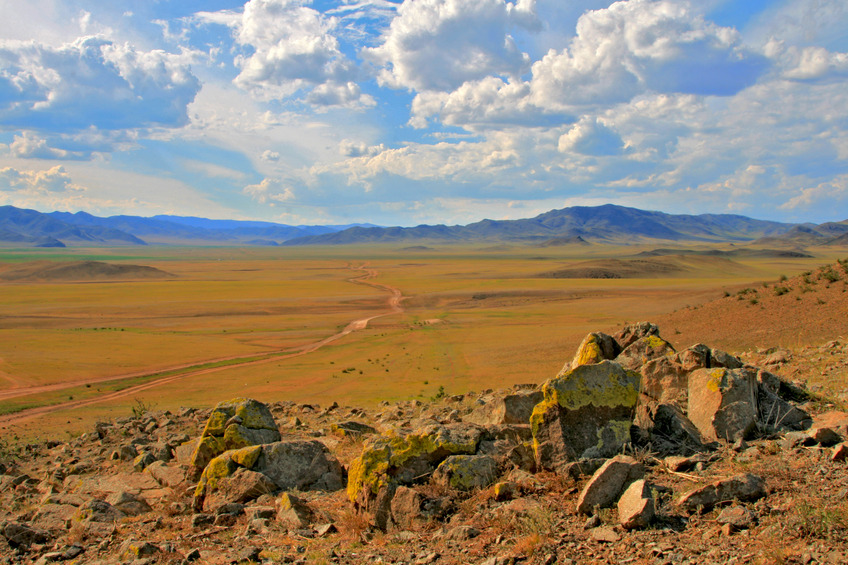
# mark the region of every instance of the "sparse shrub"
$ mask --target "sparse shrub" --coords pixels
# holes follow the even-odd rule
[[[788,293],[789,289],[785,287],[777,286],[774,287],[774,292],[776,296],[781,296]]]
[[[842,539],[848,527],[848,510],[844,502],[836,507],[829,507],[825,501],[818,501],[802,500],[795,507],[794,511],[790,517],[790,520],[801,535],[808,538],[814,538],[827,539],[836,537]]]
[[[443,385],[440,385],[439,388],[436,393],[432,398],[434,400],[438,400],[443,398],[447,396],[447,394],[445,390]]]
[[[826,304],[826,302],[820,298],[817,298],[817,304],[822,305]]]
[[[725,297],[729,297],[731,296],[729,292],[725,290],[723,293],[724,298]]]
[[[142,400],[138,398],[134,399],[135,404],[132,408],[132,414],[134,418],[140,418],[145,415],[152,410],[153,406],[152,404],[146,403]]]
[[[756,298],[751,298],[749,301],[749,302],[751,305],[755,305],[759,303],[759,300]]]
[[[823,271],[821,276],[827,281],[831,283],[839,281],[840,279],[839,275],[834,271],[829,268]]]
[[[787,280],[787,276],[783,274],[782,273],[779,277],[779,282],[784,282]]]

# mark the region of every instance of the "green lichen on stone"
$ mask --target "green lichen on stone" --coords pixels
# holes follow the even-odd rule
[[[590,334],[581,345],[571,366],[600,363],[604,358],[597,334]]]
[[[248,451],[246,450],[239,450],[236,452],[228,451],[212,459],[205,467],[195,490],[194,498],[201,498],[205,496],[208,491],[215,490],[218,486],[220,480],[233,475],[240,466],[238,462],[233,458],[233,454],[239,451]],[[249,461],[252,455],[248,453],[239,453],[239,459]],[[254,463],[258,456],[258,452],[252,462]]]
[[[497,465],[491,457],[470,455],[457,455],[449,457],[442,462],[433,475],[447,481],[447,485],[454,489],[462,491],[468,491],[490,485],[497,476]]]
[[[600,407],[635,406],[638,400],[640,375],[634,371],[626,371],[617,364],[609,361],[603,361],[597,364],[578,366],[558,377],[547,381],[543,386],[543,393],[546,402],[555,402],[564,408],[574,410],[590,405]]]
[[[656,335],[649,335],[644,338],[645,342],[647,346],[654,349],[665,348],[669,348],[670,344],[660,337]]]
[[[405,436],[390,434],[372,440],[366,444],[361,455],[351,462],[348,474],[347,494],[351,501],[355,500],[364,487],[369,488],[374,495],[390,480],[389,473],[390,468],[398,469],[415,458],[424,457],[431,459],[433,464],[451,455],[464,454],[473,454],[476,450],[479,439],[479,433],[472,433],[465,436],[452,436],[449,430],[439,427],[421,429]]]
[[[631,420],[611,420],[603,427],[597,430],[598,443],[594,448],[602,455],[617,450],[623,445],[630,441],[630,436]]]
[[[709,391],[713,392],[717,392],[726,386],[726,381],[727,369],[723,368],[708,369],[709,379],[706,386]]]

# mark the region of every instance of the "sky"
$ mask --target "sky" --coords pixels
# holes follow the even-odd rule
[[[484,219],[525,219],[552,209],[610,203],[672,213],[729,213],[787,222],[820,222],[848,220],[848,0],[510,0],[35,0],[0,0],[0,204],[46,211],[85,211],[99,216],[169,214],[301,224],[373,223],[381,225],[464,224]]]

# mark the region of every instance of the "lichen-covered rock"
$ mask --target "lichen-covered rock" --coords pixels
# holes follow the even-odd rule
[[[756,372],[746,369],[715,368],[697,370],[689,376],[688,419],[696,426],[706,440],[716,440],[735,441],[741,438],[748,438],[756,431],[758,419],[758,392]]]
[[[433,475],[434,482],[462,491],[469,491],[479,488],[484,488],[493,483],[498,474],[498,467],[496,462],[493,458],[486,455],[455,455],[447,458],[438,466]]]
[[[117,493],[114,493],[107,498],[106,501],[120,511],[129,516],[136,516],[151,511],[151,507],[146,500],[133,493],[126,491],[122,491]]]
[[[635,341],[625,348],[614,360],[627,370],[639,370],[643,365],[652,360],[660,358],[673,356],[676,352],[672,345],[663,339],[658,335],[648,335]]]
[[[301,529],[310,525],[313,521],[314,517],[314,513],[307,503],[300,498],[287,492],[282,494],[278,502],[277,521],[288,528],[297,529]]]
[[[338,490],[343,487],[341,466],[322,443],[314,441],[277,442],[228,451],[209,462],[202,474],[195,490],[194,505],[196,510],[203,509],[205,497],[219,489],[230,491],[243,498],[255,497],[273,490]],[[241,468],[253,472],[236,475]]]
[[[362,454],[351,462],[349,470],[347,492],[351,501],[355,501],[364,487],[376,495],[381,486],[389,482],[405,485],[411,484],[433,472],[438,464],[451,455],[474,454],[484,431],[476,426],[464,423],[445,426],[435,425],[427,426],[405,436],[395,435],[383,436],[373,439],[365,445]]]
[[[597,364],[582,365],[546,382],[542,387],[544,400],[535,407],[530,419],[537,467],[544,469],[554,469],[579,458],[608,457],[618,452],[624,444],[630,441],[630,429],[634,411],[638,402],[640,377],[638,373],[624,370],[618,363],[603,361]]]
[[[280,441],[281,437],[273,416],[266,405],[253,399],[238,398],[220,403],[213,409],[198,443],[191,457],[190,464],[196,477],[212,459],[226,451],[254,445],[266,444]]]
[[[598,332],[592,332],[587,335],[581,343],[573,359],[565,369],[572,370],[581,365],[594,364],[599,363],[604,360],[613,360],[621,351],[619,344],[610,336],[606,334]]]
[[[638,322],[640,323],[628,324],[612,337],[618,343],[619,347],[623,350],[639,339],[645,337],[650,336],[659,335],[659,329],[657,325],[649,322]]]
[[[371,515],[373,525],[384,530],[389,522],[391,500],[398,486],[410,485],[428,478],[442,461],[452,455],[470,455],[475,453],[483,435],[483,429],[467,422],[448,425],[430,425],[422,427],[407,435],[390,434],[371,439],[366,443],[360,456],[351,462],[348,473],[347,495],[357,510]]]

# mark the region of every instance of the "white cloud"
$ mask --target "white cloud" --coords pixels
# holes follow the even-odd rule
[[[574,152],[589,155],[603,156],[618,155],[622,153],[624,144],[619,134],[600,121],[595,118],[585,118],[576,124],[565,134],[560,137],[558,143],[558,150],[563,153]]]
[[[380,75],[381,82],[393,88],[448,91],[456,89],[466,81],[478,80],[490,75],[518,76],[529,68],[530,57],[519,49],[510,33],[513,27],[536,28],[540,26],[535,14],[535,0],[520,0],[515,3],[506,3],[502,0],[418,0],[404,2],[398,9],[398,14],[378,47],[366,49],[363,53],[384,68]]]
[[[803,81],[816,81],[841,80],[848,77],[848,53],[831,52],[822,47],[808,47],[800,48],[796,46],[786,47],[783,41],[772,41],[766,47],[766,52],[782,66],[783,72],[782,76],[788,79]]]
[[[233,83],[250,92],[259,99],[267,101],[291,97],[304,90],[308,95],[307,101],[317,106],[367,107],[375,105],[372,97],[362,94],[356,82],[359,72],[354,62],[342,53],[335,33],[339,21],[303,4],[309,3],[303,0],[249,0],[241,14],[225,11],[213,13],[203,12],[194,15],[198,21],[225,25],[233,29],[235,41],[248,52],[235,59],[240,71]]]
[[[803,188],[794,196],[779,207],[786,210],[794,210],[810,208],[818,204],[824,204],[832,208],[838,201],[840,203],[848,201],[848,175],[843,174],[835,177],[825,182],[820,183],[814,186],[807,186]],[[842,216],[846,216],[843,212]]]
[[[293,189],[286,181],[276,178],[265,178],[259,183],[246,186],[242,191],[247,195],[258,202],[264,204],[269,204],[273,207],[275,202],[288,202],[295,199],[295,194]]]
[[[46,170],[32,171],[23,171],[8,167],[0,168],[0,191],[29,195],[44,195],[50,193],[83,192],[85,188],[73,183],[70,176],[62,166],[56,166]]]
[[[275,151],[266,150],[262,153],[260,158],[264,161],[271,162],[275,162],[279,161],[280,157],[280,153]]]
[[[37,136],[31,132],[24,132],[21,136],[16,135],[13,142],[9,147],[10,152],[13,157],[22,158],[48,159],[69,160],[90,158],[90,152],[78,151],[74,152],[49,146],[47,140]]]
[[[188,120],[186,108],[201,87],[198,79],[191,73],[186,56],[169,54],[163,51],[138,51],[127,44],[117,44],[100,37],[86,37],[57,48],[30,42],[0,41],[0,120],[7,126],[64,132],[94,128],[103,130],[160,126],[175,127],[184,125]]]
[[[370,146],[364,142],[346,139],[339,142],[339,154],[346,157],[374,156],[380,153],[386,149],[383,144],[376,146]]]

